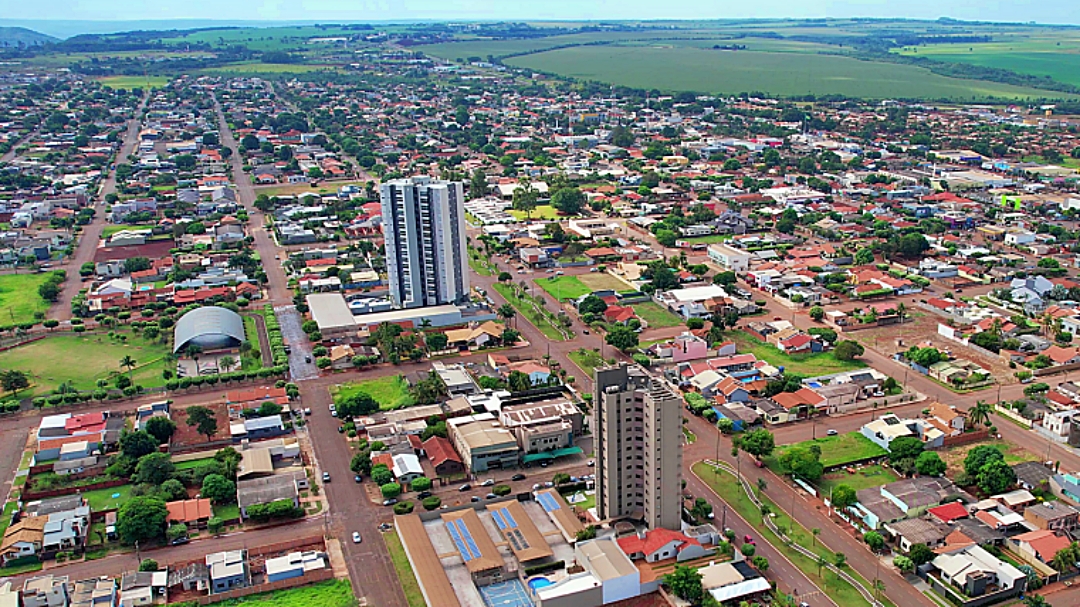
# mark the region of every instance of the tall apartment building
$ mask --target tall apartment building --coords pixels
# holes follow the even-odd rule
[[[469,285],[467,262],[463,183],[418,176],[382,183],[380,190],[390,298],[398,308],[414,308],[447,304],[462,303],[468,299]]]
[[[594,404],[591,423],[596,457],[596,508],[601,519],[623,516],[644,520],[649,528],[680,529],[681,464],[682,460],[681,400],[667,385],[648,375],[640,367],[623,365],[596,369]]]

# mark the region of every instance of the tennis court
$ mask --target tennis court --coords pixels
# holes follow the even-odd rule
[[[533,604],[523,584],[516,579],[477,588],[488,607],[533,607]]]

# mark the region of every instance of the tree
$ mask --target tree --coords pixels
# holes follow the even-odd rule
[[[187,537],[188,533],[188,528],[186,524],[181,523],[179,524],[174,524],[169,526],[166,531],[166,539],[171,542],[177,539]]]
[[[684,600],[696,605],[702,600],[704,593],[702,586],[702,576],[696,569],[686,566],[676,565],[673,571],[665,576],[664,582],[671,590],[674,595]]]
[[[206,436],[208,443],[217,432],[218,428],[217,421],[213,411],[206,407],[196,405],[188,407],[185,411],[187,418],[187,425],[196,427],[198,433]]]
[[[217,362],[218,365],[223,372],[227,373],[231,370],[237,366],[237,362],[232,356],[226,355],[219,358]]]
[[[369,414],[378,410],[379,406],[373,397],[364,392],[358,392],[342,399],[336,404],[339,415],[345,418],[361,416]]]
[[[855,490],[850,486],[845,484],[839,484],[832,490],[831,503],[833,508],[839,510],[843,510],[853,505],[858,501]]]
[[[854,256],[854,263],[857,265],[868,265],[874,263],[874,254],[872,249],[868,247],[864,247],[857,250]]]
[[[119,441],[120,450],[122,454],[134,460],[137,460],[145,455],[155,452],[160,444],[145,431],[138,431],[134,432],[127,432],[122,435]]]
[[[170,418],[162,416],[155,416],[148,419],[145,425],[146,432],[155,438],[159,444],[167,443],[176,430],[176,425]]]
[[[913,544],[909,552],[908,557],[916,567],[920,566],[933,560],[937,555],[925,544],[921,543]]]
[[[231,447],[224,447],[216,452],[213,459],[221,464],[221,468],[224,472],[224,476],[231,479],[235,479],[238,471],[240,462],[242,459],[242,455]]]
[[[372,464],[369,452],[363,451],[354,455],[350,462],[350,470],[359,475],[370,475],[372,470]]]
[[[390,482],[380,486],[381,495],[386,499],[394,499],[401,495],[402,489],[401,485],[395,482]]]
[[[893,558],[893,565],[902,572],[911,572],[914,568],[914,563],[910,558],[902,555],[899,555]]]
[[[709,514],[713,513],[713,506],[708,501],[703,498],[696,498],[694,505],[691,510],[691,514],[696,518],[701,519],[707,519]]]
[[[821,321],[824,316],[824,309],[820,306],[812,306],[809,311],[809,316],[815,321]]]
[[[172,463],[169,455],[161,452],[155,452],[143,456],[139,460],[135,470],[135,474],[131,479],[137,483],[143,483],[153,485],[160,485],[175,475],[175,465]]]
[[[169,501],[185,500],[188,496],[187,492],[182,483],[178,480],[174,478],[170,478],[160,485],[160,493]]]
[[[234,482],[221,475],[216,474],[212,474],[205,477],[202,484],[201,495],[216,504],[227,504],[235,502],[237,498],[236,487]]]
[[[885,545],[885,541],[883,537],[880,533],[873,531],[869,531],[862,537],[871,550],[876,552],[881,550]]]
[[[132,498],[118,509],[116,529],[121,539],[128,544],[132,544],[137,541],[160,539],[164,536],[168,512],[164,501],[158,498],[146,496],[138,496]]]
[[[935,348],[931,347],[921,348],[914,346],[905,353],[905,357],[910,361],[916,364],[927,368],[936,363],[945,360],[946,356],[941,352]]]
[[[889,458],[891,464],[905,459],[915,459],[923,452],[924,444],[918,437],[904,436],[893,439],[889,444]]]
[[[51,302],[55,302],[59,299],[60,291],[59,287],[55,282],[49,281],[39,285],[38,292],[41,297],[47,301]]]
[[[624,352],[628,351],[638,346],[639,341],[638,334],[628,327],[619,325],[612,328],[608,333],[605,338],[606,343],[615,347]]]
[[[575,539],[579,542],[586,541],[591,539],[595,539],[597,533],[597,529],[595,525],[590,525],[582,529],[575,533]]]
[[[0,372],[0,386],[6,392],[12,392],[17,399],[19,391],[28,388],[30,384],[27,375],[21,371],[13,369],[9,369]]]
[[[980,399],[976,404],[969,409],[968,416],[974,426],[981,422],[984,426],[991,426],[990,413],[992,409],[990,404]]]
[[[372,467],[370,475],[373,482],[378,485],[385,485],[393,480],[393,475],[385,464],[379,464]]]
[[[608,306],[602,299],[595,295],[590,294],[583,299],[579,305],[578,308],[579,313],[583,315],[588,314],[600,315],[606,310]]]
[[[551,203],[554,208],[568,215],[575,215],[580,213],[585,203],[585,195],[577,187],[566,187],[558,189],[552,196]]]
[[[421,503],[425,510],[432,511],[439,508],[441,504],[441,497],[433,495],[423,499]]]
[[[769,561],[764,557],[759,555],[755,556],[751,559],[751,563],[758,571],[763,572],[767,571],[769,566]]]
[[[1042,595],[1034,594],[1027,594],[1024,600],[1025,607],[1050,607],[1050,605]]]
[[[772,433],[766,429],[762,428],[758,428],[744,434],[739,441],[739,445],[741,449],[755,457],[760,458],[771,454],[775,447],[775,441]]]
[[[854,340],[843,340],[838,343],[835,348],[833,354],[837,360],[846,361],[850,361],[862,355],[865,351],[863,346]]]
[[[836,552],[833,556],[833,562],[835,566],[839,568],[844,566],[846,562],[846,555],[840,552]]]
[[[144,572],[155,572],[159,570],[159,565],[157,561],[153,559],[148,558],[141,561],[137,571]]]
[[[496,311],[498,316],[502,318],[508,322],[512,320],[516,315],[516,310],[510,303],[505,303],[500,306]]]
[[[512,196],[512,209],[525,212],[527,219],[531,219],[531,213],[536,207],[539,196],[539,192],[534,188],[531,182],[526,178],[522,178],[515,189]]]
[[[915,465],[916,470],[920,475],[931,476],[939,476],[945,473],[947,465],[935,452],[929,451],[924,451],[916,458]]]
[[[919,233],[910,233],[903,236],[899,239],[897,250],[903,257],[913,258],[918,257],[930,247],[924,236]]]
[[[969,451],[964,461],[964,469],[967,475],[971,478],[976,478],[984,465],[991,460],[999,460],[1004,461],[1004,457],[1001,451],[997,447],[989,445],[980,445]]]
[[[714,284],[723,285],[731,285],[736,283],[737,279],[736,273],[733,271],[723,271],[714,275],[712,280]]]
[[[782,454],[779,459],[782,469],[794,476],[813,482],[819,480],[825,470],[820,461],[820,448],[793,447]]]
[[[988,495],[993,495],[1003,493],[1016,483],[1016,477],[1015,473],[1009,465],[1002,459],[991,459],[984,464],[979,470],[977,477],[977,484],[980,489]]]
[[[429,490],[432,486],[432,482],[429,478],[425,477],[418,477],[410,483],[410,490],[419,492]]]
[[[483,170],[478,168],[471,175],[469,190],[469,195],[471,199],[479,198],[485,196],[487,193],[488,187],[486,175]]]

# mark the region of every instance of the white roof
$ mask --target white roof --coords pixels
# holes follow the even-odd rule
[[[713,370],[707,370],[694,376],[691,380],[691,384],[700,389],[703,387],[710,387],[723,379],[723,376]]]
[[[601,586],[601,582],[589,572],[569,578],[565,578],[559,582],[553,585],[538,589],[536,592],[537,596],[542,602],[579,593]]]
[[[757,577],[743,582],[709,590],[709,592],[718,602],[722,603],[752,594],[765,591],[771,588],[770,584],[764,577]]]
[[[424,471],[417,456],[413,454],[401,454],[393,456],[393,472],[395,477],[399,477],[410,474],[416,474],[423,475]]]
[[[727,293],[722,287],[715,285],[707,285],[703,286],[672,290],[665,293],[667,298],[680,302],[698,302],[707,300],[713,298],[718,298],[727,297]]]

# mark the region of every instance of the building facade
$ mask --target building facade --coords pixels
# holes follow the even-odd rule
[[[667,386],[638,368],[625,365],[597,369],[595,376],[595,392],[592,424],[596,457],[596,508],[601,519],[623,516],[643,519],[650,528],[680,529],[681,459],[681,401]]]
[[[462,182],[435,180],[426,177],[392,180],[382,184],[380,190],[390,297],[397,308],[412,308],[459,303],[467,301],[469,290],[466,250],[464,196]]]

